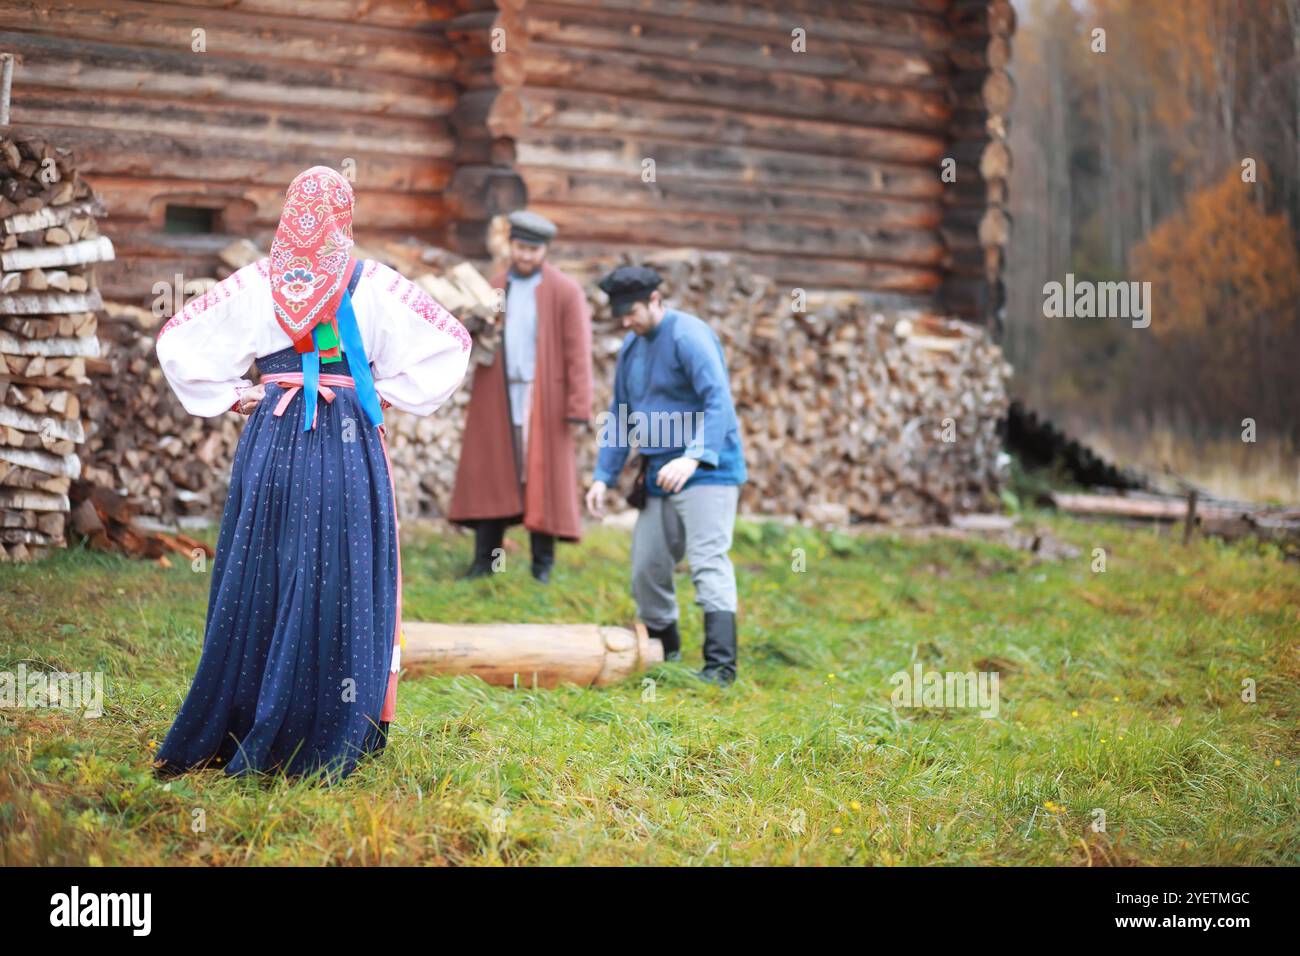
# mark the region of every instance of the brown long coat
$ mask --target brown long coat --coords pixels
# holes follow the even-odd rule
[[[581,519],[574,433],[567,420],[590,421],[592,402],[592,337],[590,313],[580,285],[556,268],[546,263],[537,289],[536,362],[529,427],[525,485],[521,491],[514,454],[509,398],[504,371],[504,334],[492,363],[476,369],[460,458],[448,518],[467,525],[482,519],[506,519],[511,523],[522,521],[528,529],[576,541],[581,536]],[[493,277],[494,288],[506,288],[505,272]]]

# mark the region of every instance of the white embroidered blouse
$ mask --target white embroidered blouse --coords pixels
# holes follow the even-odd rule
[[[155,345],[160,366],[183,407],[194,416],[214,417],[232,409],[240,393],[253,384],[245,376],[254,359],[291,347],[292,342],[274,318],[266,258],[241,269],[190,302],[161,328]],[[384,402],[416,415],[429,415],[448,399],[465,378],[472,340],[462,324],[422,289],[385,265],[369,260],[351,298],[366,355],[372,367],[376,391]]]

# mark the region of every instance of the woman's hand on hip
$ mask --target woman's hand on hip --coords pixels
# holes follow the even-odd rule
[[[237,410],[240,414],[247,415],[252,413],[265,395],[265,387],[262,383],[247,389],[240,393],[237,404]]]

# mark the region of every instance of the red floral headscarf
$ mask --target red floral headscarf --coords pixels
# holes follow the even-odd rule
[[[315,348],[310,332],[319,322],[332,320],[346,285],[350,261],[349,251],[353,244],[352,230],[353,192],[346,178],[329,167],[315,166],[298,175],[290,184],[269,255],[269,276],[276,320],[292,341],[297,352],[310,352]]]

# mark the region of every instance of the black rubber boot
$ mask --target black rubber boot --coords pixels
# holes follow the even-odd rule
[[[665,627],[657,629],[647,626],[648,636],[660,640],[663,646],[665,661],[681,661],[681,645],[677,622],[673,621]]]
[[[555,555],[555,536],[537,532],[530,532],[530,537],[532,560],[531,572],[533,577],[541,583],[549,583],[551,571],[554,565]]]
[[[704,616],[703,669],[696,675],[702,680],[722,686],[728,686],[736,679],[737,641],[736,617],[734,612],[706,612]]]
[[[494,552],[503,545],[506,524],[499,520],[482,520],[475,525],[475,554],[473,562],[462,577],[472,579],[490,575],[493,571]]]

